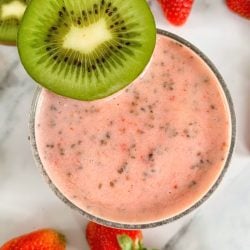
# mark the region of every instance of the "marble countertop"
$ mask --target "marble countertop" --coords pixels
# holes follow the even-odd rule
[[[151,1],[151,6],[156,18],[158,27],[180,35],[191,42],[203,51],[215,64],[225,79],[234,101],[237,119],[237,141],[235,151],[230,168],[219,187],[209,200],[204,204],[193,214],[174,223],[153,229],[145,230],[145,243],[149,246],[161,248],[167,243],[165,250],[250,250],[250,194],[250,136],[249,132],[250,122],[250,22],[228,11],[223,1],[197,0],[187,23],[181,27],[170,26],[165,20],[156,1]],[[28,127],[29,114],[33,93],[36,86],[24,70],[19,60],[16,48],[0,46],[0,185],[0,245],[11,237],[40,228],[47,227],[56,228],[68,236],[68,250],[81,250],[88,249],[84,237],[84,230],[87,221],[59,200],[46,184],[34,162],[28,138],[29,134]]]

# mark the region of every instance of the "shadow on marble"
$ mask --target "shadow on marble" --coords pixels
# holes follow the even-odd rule
[[[249,156],[250,154],[250,83],[249,81],[249,85],[248,85],[246,90],[248,94],[247,103],[246,102],[247,107],[246,111],[247,123],[245,129],[245,134],[246,146],[248,153]],[[250,59],[249,57],[249,62],[247,70],[248,77],[246,78],[250,79]]]
[[[243,156],[249,156],[250,154],[250,85],[249,81],[250,77],[250,70],[249,72],[250,64],[250,58],[249,61],[246,61],[246,65],[243,65],[242,68],[243,68],[242,73],[244,76],[245,81],[243,82],[236,82],[234,83],[240,85],[241,91],[241,96],[237,96],[235,100],[235,102],[237,105],[238,110],[236,110],[237,125],[237,134],[236,153]],[[241,103],[241,105],[238,104]]]
[[[8,64],[2,68],[1,66],[1,70],[0,87],[0,99],[4,92],[7,87],[8,88],[13,87],[18,81],[18,75],[14,73],[16,72],[14,71],[20,63],[19,60],[14,60],[14,61],[9,64]]]
[[[197,215],[195,220],[182,236],[177,243],[173,245],[168,250],[250,250],[250,218],[249,214],[250,204],[250,196],[248,195],[250,188],[250,168],[246,168],[244,172],[231,182],[231,186],[227,186],[227,196],[225,192],[220,192],[217,197],[207,204],[206,208],[201,210]]]

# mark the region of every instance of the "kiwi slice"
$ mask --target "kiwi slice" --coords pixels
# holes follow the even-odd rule
[[[16,40],[18,28],[19,25],[26,8],[28,3],[28,1],[22,0],[0,0],[0,43],[5,44],[14,45],[16,44]]]
[[[19,29],[18,40],[18,49],[21,60],[25,68],[34,80],[46,88],[60,95],[82,100],[92,100],[102,98],[118,91],[133,81],[143,70],[151,57],[155,45],[156,35],[156,29],[154,19],[146,0],[52,0],[48,1],[40,0],[32,0],[26,11]]]

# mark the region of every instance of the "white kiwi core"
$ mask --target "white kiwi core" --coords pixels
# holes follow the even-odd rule
[[[21,19],[21,18],[23,15],[27,6],[25,4],[18,1],[14,1],[12,2],[7,4],[3,4],[2,7],[1,18],[2,20],[6,20],[12,18],[14,18]]]
[[[112,34],[108,28],[104,17],[96,22],[86,27],[80,27],[72,26],[70,30],[66,35],[64,38],[63,47],[63,48],[67,49],[71,49],[75,51],[78,51],[85,54],[91,53],[93,51],[100,45],[105,42],[111,39],[112,39]]]

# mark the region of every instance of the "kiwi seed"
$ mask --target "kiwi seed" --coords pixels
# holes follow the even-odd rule
[[[40,0],[32,0],[28,7],[21,24],[18,36],[18,47],[21,60],[28,73],[40,84],[58,94],[81,100],[92,100],[105,97],[114,93],[128,85],[143,71],[151,56],[155,45],[156,35],[156,29],[153,16],[145,0],[52,0],[48,1]]]

